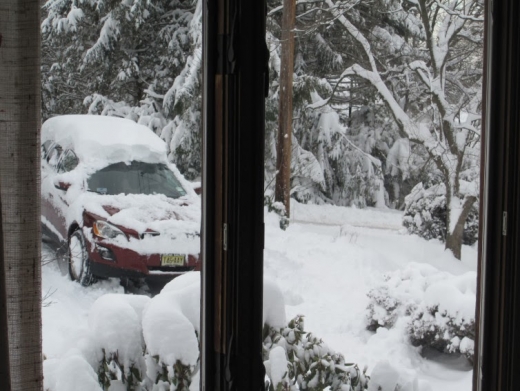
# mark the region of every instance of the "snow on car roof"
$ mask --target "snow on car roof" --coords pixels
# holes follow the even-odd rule
[[[73,149],[82,163],[92,166],[105,166],[114,162],[137,160],[151,163],[167,161],[166,152],[166,144],[151,130],[128,119],[93,115],[66,115],[50,118],[44,123],[42,129],[42,143],[48,140],[55,141],[65,149]]]

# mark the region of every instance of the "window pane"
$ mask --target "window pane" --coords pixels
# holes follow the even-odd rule
[[[201,1],[62,1],[46,0],[42,8],[42,140],[43,145],[41,198],[43,249],[43,341],[45,390],[52,391],[185,389],[198,382],[199,364],[200,233],[201,209],[200,189],[201,163],[200,121],[201,117]]]
[[[59,163],[59,172],[68,172],[74,169],[79,163],[79,161],[77,157],[73,151],[69,150],[64,153]]]
[[[480,1],[418,3],[409,7],[397,1],[362,2],[335,0],[309,4],[269,1],[267,37],[271,56],[269,96],[266,105],[266,203],[265,278],[279,286],[285,305],[286,325],[272,324],[264,339],[264,359],[269,361],[272,385],[332,388],[344,383],[372,389],[471,390],[475,337],[475,307],[477,268],[483,45],[483,5]],[[284,377],[275,375],[288,365],[295,369]],[[280,345],[287,354],[283,361],[278,354]]]

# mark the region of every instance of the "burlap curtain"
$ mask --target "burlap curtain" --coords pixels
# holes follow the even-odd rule
[[[0,0],[0,202],[1,206],[0,237],[0,391],[42,390],[41,317],[40,235],[40,179],[39,154],[40,104],[40,80],[39,65],[40,59],[39,0]]]

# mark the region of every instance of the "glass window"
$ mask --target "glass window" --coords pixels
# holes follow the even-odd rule
[[[173,172],[164,164],[153,164],[134,161],[129,164],[121,163],[113,164],[97,172],[90,177],[88,181],[88,185],[89,191],[96,192],[102,194],[163,194],[172,198],[178,198],[187,194]]]
[[[67,172],[71,171],[75,168],[76,168],[79,163],[79,160],[75,153],[71,150],[66,150],[63,154],[59,162],[58,167],[58,172]]]
[[[54,141],[48,140],[42,144],[41,149],[41,155],[44,160],[46,158],[48,153],[52,146],[53,142]]]
[[[52,167],[56,168],[61,156],[63,149],[59,144],[54,144],[50,146],[50,150],[46,156],[46,160]]]

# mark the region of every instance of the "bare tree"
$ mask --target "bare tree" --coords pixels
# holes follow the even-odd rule
[[[7,349],[0,349],[2,366],[8,364],[1,370],[9,373],[9,378],[0,380],[2,391],[42,390],[41,318],[40,233],[40,169],[39,165],[40,93],[40,76],[39,69],[40,47],[39,16],[40,0],[3,0],[0,4],[0,200],[1,208],[0,265],[2,269],[0,285],[6,294],[0,307],[3,314],[0,320],[8,320],[1,327],[1,343],[8,341]]]
[[[462,236],[466,219],[478,196],[478,152],[482,72],[480,59],[483,39],[483,2],[479,0],[375,0],[368,3],[350,0],[323,0],[323,7],[331,14],[330,23],[339,24],[363,54],[363,59],[355,58],[343,72],[339,80],[357,78],[368,81],[387,105],[397,124],[402,137],[423,146],[438,170],[445,194],[447,211],[446,231],[446,248],[452,251],[457,260],[461,258]]]

